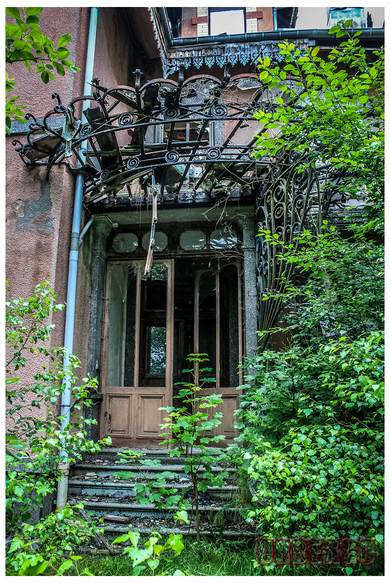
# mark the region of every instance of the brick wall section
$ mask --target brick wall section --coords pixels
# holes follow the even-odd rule
[[[197,25],[192,23],[192,18],[196,18],[197,14],[197,8],[182,8],[182,37],[197,37]]]
[[[258,8],[258,10],[261,10],[263,14],[263,18],[261,23],[258,22],[258,30],[259,32],[266,31],[270,31],[274,30],[273,21],[273,8],[271,7],[267,7],[263,8]]]

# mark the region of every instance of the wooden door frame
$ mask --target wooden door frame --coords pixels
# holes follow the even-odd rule
[[[145,389],[139,385],[140,345],[141,308],[141,274],[144,267],[144,260],[121,259],[107,260],[106,267],[105,298],[105,304],[103,312],[102,361],[101,392],[104,396],[100,416],[100,437],[107,437],[110,433],[110,424],[109,401],[110,396],[119,398],[127,396],[135,411],[133,422],[135,429],[121,438],[111,436],[115,441],[114,445],[120,446],[128,444],[142,446],[148,445],[159,446],[160,438],[154,440],[142,435],[139,416],[141,411],[139,403],[142,393]],[[118,265],[133,267],[136,273],[135,333],[134,354],[134,375],[132,387],[112,387],[107,385],[108,377],[109,313],[111,289],[112,271]],[[156,394],[160,390],[164,406],[172,406],[173,398],[173,349],[174,327],[173,315],[174,289],[174,259],[156,259],[153,264],[163,264],[167,266],[167,293],[166,316],[166,364],[165,387],[146,387],[152,394],[152,388]],[[138,401],[138,405],[134,405],[134,401]]]

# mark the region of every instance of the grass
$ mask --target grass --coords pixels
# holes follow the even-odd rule
[[[257,565],[254,540],[241,539],[235,541],[227,540],[214,540],[203,538],[200,550],[193,538],[188,538],[183,541],[185,545],[183,552],[173,561],[162,560],[155,574],[173,575],[175,570],[179,569],[189,575],[201,576],[316,576],[347,575],[339,568],[335,569],[308,567],[294,567],[288,566],[271,569],[267,567]],[[81,574],[86,566],[94,576],[130,576],[132,572],[132,560],[126,556],[118,555],[114,556],[104,555],[93,556],[88,554],[77,564]],[[371,574],[370,570],[365,572],[359,571],[352,573],[358,575]],[[151,570],[145,570],[142,575],[151,576]],[[75,572],[68,571],[69,575],[75,575]]]

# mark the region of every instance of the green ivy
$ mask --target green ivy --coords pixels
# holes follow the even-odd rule
[[[68,463],[81,458],[82,451],[98,452],[104,443],[110,444],[110,438],[97,443],[87,439],[86,425],[94,422],[83,418],[78,412],[81,408],[90,406],[89,391],[98,385],[96,379],[85,378],[80,382],[73,370],[81,365],[76,357],[68,355],[70,365],[64,369],[63,360],[66,353],[64,348],[50,347],[50,335],[54,327],[50,322],[52,313],[62,310],[63,306],[55,303],[56,297],[48,282],[36,286],[34,294],[27,298],[6,299],[6,397],[9,432],[6,436],[6,522],[7,536],[13,537],[9,553],[15,569],[28,570],[25,574],[39,574],[45,563],[35,557],[44,553],[44,560],[48,563],[46,543],[58,527],[58,534],[64,543],[77,545],[83,540],[83,531],[90,529],[79,521],[77,530],[72,524],[74,512],[68,508],[59,510],[34,526],[31,516],[34,509],[43,507],[44,497],[54,493],[60,474],[58,467],[66,452]],[[55,413],[55,407],[65,388],[65,379],[69,382],[74,405],[69,421],[62,430],[61,423],[65,418]],[[21,550],[18,558],[13,557],[17,545],[26,554],[24,567],[20,562]],[[34,553],[28,540],[35,537],[40,540],[39,550]],[[57,550],[63,547],[54,543]],[[56,552],[51,548],[50,555]]]

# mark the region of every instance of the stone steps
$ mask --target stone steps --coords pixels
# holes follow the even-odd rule
[[[143,482],[117,481],[106,481],[108,482],[90,480],[86,481],[80,480],[76,478],[69,479],[69,494],[73,496],[103,497],[105,498],[114,497],[119,492],[124,494],[123,498],[132,498],[136,496],[137,492],[135,489],[135,485]],[[222,488],[213,486],[208,488],[207,493],[216,501],[227,501],[232,499],[238,488],[232,485],[226,485]],[[164,484],[170,488],[175,488],[180,493],[184,490],[191,488],[191,482],[187,481],[180,484],[174,483]]]
[[[175,465],[184,463],[184,456],[169,456],[169,450],[160,448],[131,448],[131,451],[138,453],[143,453],[145,459],[159,459],[164,466],[164,464]],[[94,463],[104,463],[108,461],[114,461],[120,459],[119,453],[127,451],[127,448],[104,447],[98,454],[90,454],[86,452],[83,455],[83,462],[89,463],[91,461]],[[193,448],[193,453],[200,453],[200,448]],[[212,450],[209,455],[218,455],[212,453]]]
[[[142,465],[142,471],[138,466],[130,464],[112,464],[102,465],[94,463],[77,463],[73,469],[73,476],[87,476],[87,473],[92,474],[94,473],[99,476],[103,477],[107,477],[111,476],[115,473],[124,471],[140,473],[147,473],[149,478],[159,477],[164,472],[170,472],[175,473],[177,479],[188,477],[187,476],[183,469],[183,464],[166,465],[156,466],[150,466]],[[236,468],[223,468],[219,466],[215,466],[211,469],[213,473],[218,473],[225,470],[232,477],[236,472]]]
[[[128,518],[128,524],[121,524],[105,519],[103,524],[105,535],[112,539],[129,529],[145,533],[156,531],[163,533],[173,532],[191,534],[195,533],[195,514],[192,519],[190,528],[174,521],[175,507],[159,510],[154,503],[140,504],[135,501],[137,484],[147,484],[145,479],[164,478],[164,486],[168,489],[174,489],[190,498],[192,490],[192,482],[183,470],[184,461],[183,457],[177,456],[170,457],[168,451],[155,448],[141,450],[145,460],[159,460],[161,465],[142,465],[128,464],[117,455],[126,448],[104,448],[98,455],[86,454],[82,461],[72,467],[69,482],[69,496],[75,504],[83,500],[85,512],[93,518],[101,518],[107,515],[114,515]],[[241,522],[238,511],[232,506],[238,489],[235,483],[236,469],[216,466],[211,469],[215,473],[225,470],[228,474],[222,487],[210,486],[206,493],[200,493],[199,506],[202,533],[211,535],[220,532],[221,528],[238,536],[242,532],[249,532],[248,536],[253,536],[249,525]],[[132,477],[117,477],[118,472],[132,472]],[[171,473],[165,476],[164,472]],[[191,508],[188,512],[190,518]]]

